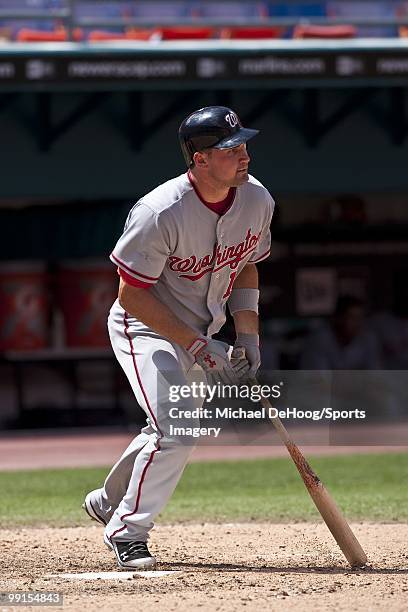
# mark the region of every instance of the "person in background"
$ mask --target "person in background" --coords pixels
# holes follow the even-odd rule
[[[394,280],[394,305],[392,311],[383,311],[378,313],[373,316],[370,322],[370,327],[376,336],[379,342],[385,369],[400,370],[408,370],[408,287],[406,281],[406,270],[404,270],[397,274]]]
[[[310,335],[305,344],[301,355],[300,364],[302,369],[339,370],[352,370],[381,369],[381,361],[379,345],[374,334],[366,328],[364,303],[359,299],[350,295],[344,295],[339,297],[333,317],[318,330]]]

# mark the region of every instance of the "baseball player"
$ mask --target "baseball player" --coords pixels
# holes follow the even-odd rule
[[[182,123],[179,130],[181,148],[188,168],[187,172],[162,184],[139,200],[130,211],[123,232],[110,256],[120,275],[119,294],[109,314],[108,325],[113,350],[127,376],[137,400],[146,413],[146,425],[113,467],[102,487],[87,494],[83,506],[91,517],[105,525],[104,542],[116,555],[119,566],[123,568],[151,568],[157,563],[147,548],[147,540],[155,518],[163,509],[179,481],[195,442],[173,435],[169,423],[169,384],[185,385],[201,376],[211,380],[236,381],[244,376],[254,376],[260,365],[258,326],[258,276],[255,264],[267,258],[270,250],[270,224],[275,203],[264,186],[248,173],[249,157],[245,143],[259,132],[244,128],[234,110],[219,105],[193,111]],[[224,325],[227,302],[234,319],[236,334],[235,347],[244,347],[246,358],[234,363],[229,358],[229,345],[211,338]],[[186,414],[184,424],[194,428],[199,425],[198,419],[190,418],[188,413],[198,406],[196,399],[180,399],[178,410]]]

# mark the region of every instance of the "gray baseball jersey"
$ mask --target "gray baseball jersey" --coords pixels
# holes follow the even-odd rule
[[[274,203],[267,190],[253,177],[236,189],[234,200],[227,212],[221,216],[214,212],[201,201],[186,173],[163,184],[137,202],[129,214],[124,231],[111,256],[111,260],[132,279],[152,286],[150,290],[182,320],[201,333],[213,334],[219,330],[225,319],[225,306],[237,275],[248,262],[255,263],[267,257],[270,249],[270,224]],[[197,438],[187,439],[171,430],[169,384],[190,384],[204,373],[187,351],[158,334],[130,315],[116,301],[110,312],[108,326],[114,352],[128,378],[138,402],[147,415],[147,425],[126,450],[110,472],[103,487],[88,494],[93,509],[106,525],[105,536],[108,541],[145,541],[157,516],[176,487]],[[194,415],[194,409],[201,406],[203,399],[184,398],[181,406],[186,414]],[[199,426],[199,419],[191,416],[187,424],[192,431]]]
[[[225,307],[236,277],[247,263],[260,262],[268,256],[270,251],[270,224],[275,203],[266,188],[251,175],[247,182],[237,188],[233,205],[221,217],[203,204],[185,173],[161,185],[138,201],[129,214],[124,231],[111,255],[111,261],[135,279],[152,285],[151,291],[181,319],[199,332],[211,335],[219,331],[225,321]],[[143,323],[132,320],[132,325],[143,331],[148,331]]]

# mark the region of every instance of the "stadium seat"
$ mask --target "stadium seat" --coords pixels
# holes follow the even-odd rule
[[[269,27],[265,26],[263,27],[238,27],[224,28],[221,30],[220,37],[224,39],[273,39],[280,38],[285,30],[279,27]]]
[[[22,28],[17,34],[16,40],[19,42],[63,42],[68,40],[66,29],[62,28],[53,31],[37,30],[26,28]]]
[[[61,27],[50,31],[44,30],[38,30],[27,28],[23,28],[19,30],[16,36],[16,40],[19,42],[64,42],[69,40],[68,33],[64,27]],[[74,28],[72,35],[72,40],[79,41],[83,39],[83,34],[81,28]]]
[[[101,42],[106,41],[125,40],[127,35],[123,32],[111,32],[107,31],[93,30],[88,33],[87,38],[88,42]]]
[[[293,38],[302,39],[343,39],[354,38],[357,34],[357,30],[354,26],[350,25],[317,26],[311,25],[299,25],[294,28],[293,34]]]
[[[355,19],[363,19],[367,17],[378,19],[379,23],[374,25],[359,25],[356,29],[357,31],[356,36],[367,37],[393,37],[398,35],[396,25],[381,25],[381,19],[387,20],[393,19],[397,16],[397,12],[396,2],[389,0],[328,0],[326,7],[328,17],[341,20],[346,23]]]
[[[125,32],[113,32],[96,30],[89,32],[87,40],[90,42],[95,42],[127,40],[131,40],[148,41],[151,37],[154,31],[150,29],[149,30],[133,28]]]
[[[268,13],[270,17],[278,17],[282,18],[287,17],[298,17],[304,19],[313,19],[313,17],[326,17],[326,0],[300,0],[302,1],[280,2],[269,2],[269,11]]]
[[[211,27],[180,26],[175,26],[173,27],[162,27],[155,30],[154,38],[161,40],[202,40],[214,38],[215,34],[215,29]]]
[[[5,27],[0,27],[0,42],[7,42],[11,41],[12,38],[11,31],[9,28]]]
[[[317,18],[321,19],[326,17],[326,0],[308,0],[294,1],[296,0],[290,2],[284,1],[269,2],[268,7],[268,14],[269,18],[288,19],[296,21],[299,23],[313,23],[313,18]],[[290,39],[293,35],[294,26],[292,26],[287,28],[282,37]]]
[[[230,0],[219,0],[216,2],[198,2],[194,12],[194,16],[201,19],[227,19],[232,23],[237,23],[237,19],[241,24],[247,20],[261,20],[268,16],[267,2],[262,2],[242,1],[238,2]]]
[[[184,0],[164,0],[160,1],[156,0],[153,3],[151,0],[147,1],[138,0],[137,2],[133,2],[131,8],[131,13],[136,20],[147,20],[157,24],[161,23],[172,24],[176,24],[178,19],[185,19],[192,16],[192,10],[191,3]]]

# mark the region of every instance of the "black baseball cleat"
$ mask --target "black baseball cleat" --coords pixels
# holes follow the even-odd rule
[[[93,491],[92,491],[86,495],[84,502],[82,505],[82,507],[86,512],[91,519],[96,521],[100,523],[106,527],[106,522],[100,514],[97,509],[95,505],[92,501],[92,495]]]
[[[105,534],[104,540],[106,545],[115,552],[119,567],[126,569],[134,569],[138,570],[143,569],[150,569],[156,566],[156,560],[149,551],[146,542],[138,541],[120,541],[116,542],[108,539]]]

